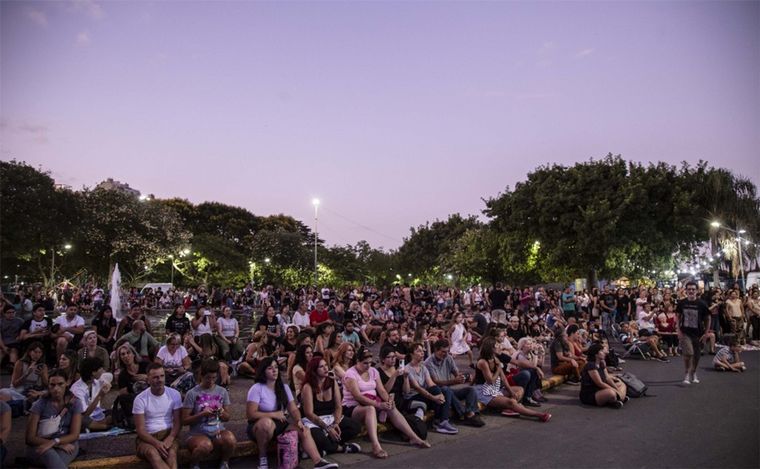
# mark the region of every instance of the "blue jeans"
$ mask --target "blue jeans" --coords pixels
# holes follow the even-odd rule
[[[524,395],[523,399],[530,398],[537,389],[540,389],[541,382],[535,369],[523,369],[512,377],[514,383],[524,389]]]
[[[442,404],[437,403],[423,397],[419,393],[410,398],[410,401],[416,400],[417,401],[425,402],[429,408],[433,408],[435,413],[435,420],[438,421],[448,420],[450,418],[451,410],[451,403],[448,399]],[[442,389],[437,386],[432,386],[425,389],[432,395],[444,394],[443,393]]]
[[[445,405],[449,406],[457,416],[463,417],[467,414],[472,413],[477,413],[478,411],[477,395],[475,389],[471,386],[467,386],[454,389],[453,388],[446,386],[440,388],[446,398]]]

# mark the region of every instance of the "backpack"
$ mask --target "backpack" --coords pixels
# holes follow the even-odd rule
[[[626,393],[628,397],[636,398],[641,397],[645,395],[648,388],[648,386],[641,381],[641,380],[631,373],[625,372],[618,377],[626,384],[627,389]]]

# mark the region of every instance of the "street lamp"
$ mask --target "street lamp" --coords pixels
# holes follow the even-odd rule
[[[318,285],[318,264],[317,251],[318,229],[318,208],[320,204],[320,200],[318,198],[314,198],[312,201],[314,208],[314,221],[315,219],[314,226],[314,281],[315,289]]]
[[[52,251],[51,272],[50,276],[52,285],[55,286],[55,260],[56,248],[54,247],[53,246]],[[66,243],[63,247],[64,250],[68,251],[72,249],[72,245],[70,243]]]

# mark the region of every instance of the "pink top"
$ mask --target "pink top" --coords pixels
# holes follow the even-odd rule
[[[350,380],[354,380],[358,383],[359,391],[362,395],[369,394],[377,396],[376,388],[379,377],[378,371],[372,367],[369,368],[369,380],[367,381],[363,380],[360,375],[354,367],[351,367],[345,374],[343,380],[346,391],[342,402],[344,406],[351,407],[357,406],[359,404],[355,399],[351,392],[347,391],[346,383]]]

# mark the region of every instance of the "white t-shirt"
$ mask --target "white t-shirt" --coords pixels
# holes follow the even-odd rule
[[[63,328],[81,327],[85,326],[85,322],[83,318],[79,315],[75,315],[71,321],[68,320],[66,315],[64,314],[56,318],[55,323],[60,325]]]
[[[78,398],[81,405],[80,412],[84,412],[91,403],[94,398],[99,394],[101,387],[100,382],[94,379],[91,392],[88,388],[88,386],[81,378],[71,385],[70,390],[74,396]],[[103,409],[99,403],[95,408],[90,415],[90,418],[95,421],[102,421],[106,416]]]
[[[309,314],[307,313],[303,314],[302,315],[300,311],[296,311],[294,315],[293,316],[293,322],[296,326],[303,327],[309,327],[310,325],[310,321]]]
[[[169,387],[164,387],[164,393],[160,396],[155,396],[149,388],[140,393],[134,400],[133,409],[133,414],[145,416],[145,421],[146,431],[151,434],[170,428],[173,423],[173,411],[182,408],[182,402],[180,394],[177,390]]]
[[[85,323],[84,319],[79,315],[75,315],[73,319],[69,321],[66,315],[62,314],[55,320],[54,324],[60,324],[61,328],[84,327]],[[65,332],[65,334],[69,339],[73,339],[75,335],[70,332]]]
[[[159,350],[156,356],[162,360],[164,366],[168,368],[177,367],[182,367],[182,360],[189,355],[185,347],[180,345],[175,351],[172,355],[165,344]]]

